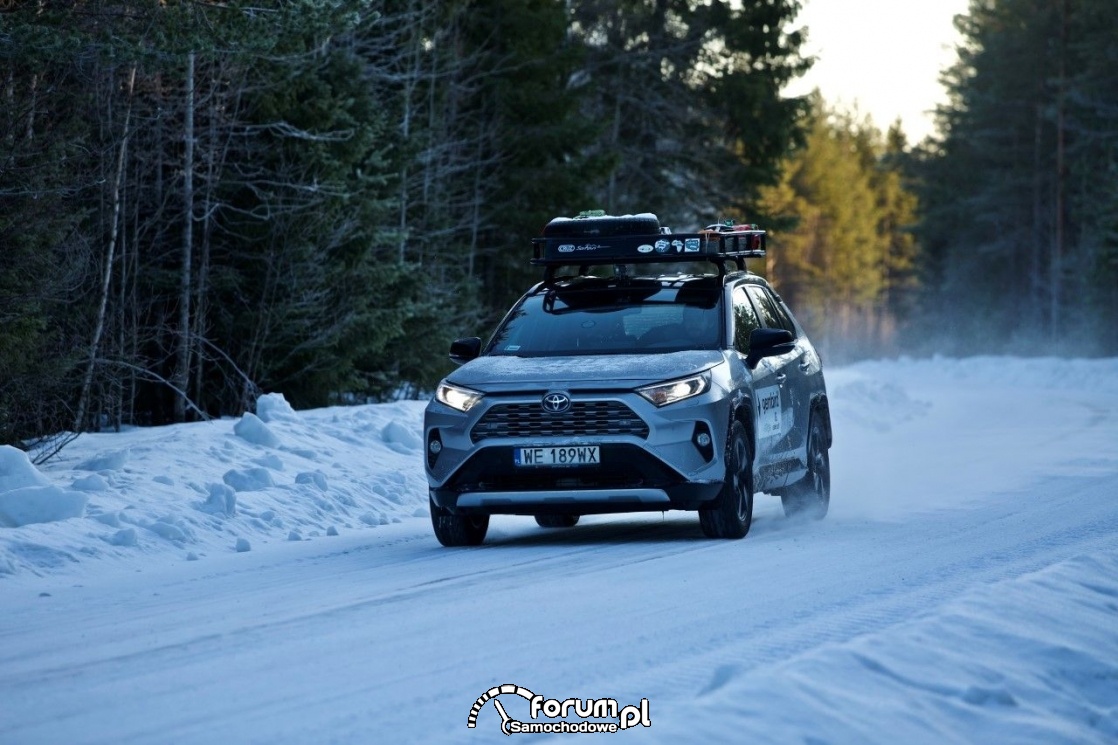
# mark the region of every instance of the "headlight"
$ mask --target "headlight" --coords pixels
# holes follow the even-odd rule
[[[709,371],[693,376],[665,383],[648,386],[638,389],[638,393],[657,406],[660,407],[699,395],[709,390],[711,383],[711,377]]]
[[[466,412],[479,402],[483,397],[482,393],[443,382],[437,387],[435,396],[438,401],[452,408],[462,412]]]

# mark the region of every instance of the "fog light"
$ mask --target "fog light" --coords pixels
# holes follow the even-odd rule
[[[438,429],[432,429],[428,435],[428,454],[426,458],[428,468],[433,468],[443,447]]]
[[[692,439],[693,444],[702,458],[708,463],[714,458],[713,438],[709,426],[704,422],[700,421],[695,423]]]

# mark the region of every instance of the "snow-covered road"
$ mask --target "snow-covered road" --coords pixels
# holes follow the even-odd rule
[[[614,698],[623,706],[647,699],[652,725],[612,735],[637,741],[860,742],[1114,742],[1118,737],[1118,361],[989,360],[871,362],[829,373],[836,437],[831,515],[820,524],[787,521],[774,498],[759,495],[753,529],[744,541],[706,541],[691,513],[590,517],[571,530],[543,530],[525,518],[495,518],[485,545],[476,549],[444,550],[432,538],[411,473],[389,479],[408,495],[386,492],[404,517],[370,528],[283,541],[299,514],[266,489],[237,493],[241,513],[210,522],[178,523],[189,539],[169,548],[150,540],[104,552],[87,547],[78,532],[51,539],[51,525],[0,529],[13,571],[0,579],[0,737],[2,743],[503,742],[495,705],[483,705],[473,731],[465,726],[474,701],[494,685],[516,684],[550,699]],[[271,533],[259,527],[251,552],[238,553],[203,528],[260,518],[253,497],[287,523]],[[285,460],[312,459],[328,446],[295,440],[300,421],[276,421]],[[334,460],[329,484],[360,501],[359,474],[355,460]],[[375,426],[388,442],[415,444],[391,427],[419,413],[403,406]],[[134,483],[106,473],[107,489],[91,498],[91,512]],[[185,482],[164,447],[151,467],[174,483]],[[500,698],[511,717],[530,721],[528,702],[508,694]],[[375,415],[332,411],[338,432]],[[367,475],[407,470],[407,461],[384,457]],[[60,484],[72,473],[43,469]],[[199,561],[181,560],[193,544]],[[36,563],[35,546],[51,556]]]

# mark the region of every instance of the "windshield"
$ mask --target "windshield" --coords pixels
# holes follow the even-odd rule
[[[635,280],[622,285],[591,281],[560,287],[528,298],[509,315],[490,343],[489,355],[546,356],[657,353],[702,349],[719,349],[722,336],[721,285],[700,278],[664,284],[657,280]]]

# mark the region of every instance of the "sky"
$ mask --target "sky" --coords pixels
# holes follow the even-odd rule
[[[806,76],[787,89],[790,95],[802,95],[818,87],[828,104],[858,111],[871,116],[875,125],[884,131],[900,116],[910,143],[917,143],[935,130],[930,110],[947,98],[938,80],[939,72],[954,61],[954,49],[957,36],[953,24],[954,15],[967,12],[969,0],[805,0],[797,23],[810,29],[804,53],[818,58],[814,66]]]

